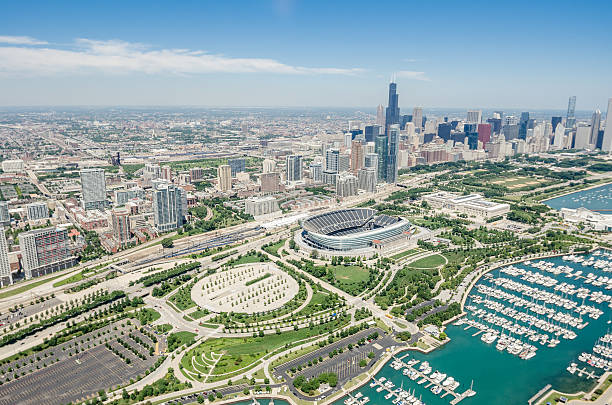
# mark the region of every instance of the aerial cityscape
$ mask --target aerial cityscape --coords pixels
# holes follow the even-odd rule
[[[385,1],[375,4],[342,1],[112,2],[7,3],[0,19],[0,296],[0,405],[154,404],[329,405],[609,405],[612,401],[612,82],[609,72],[612,5],[556,2],[497,4],[438,2],[423,4]],[[592,54],[591,65],[576,60]]]

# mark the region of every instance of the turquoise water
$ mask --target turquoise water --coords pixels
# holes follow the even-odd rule
[[[558,197],[544,202],[545,204],[554,209],[569,208],[574,209],[583,207],[593,211],[610,210],[612,209],[612,183],[606,185]]]
[[[465,405],[525,405],[530,398],[547,384],[551,384],[554,388],[568,392],[591,389],[594,382],[567,372],[566,367],[572,362],[577,362],[581,368],[587,365],[576,360],[580,352],[590,352],[596,340],[610,329],[610,310],[606,303],[598,304],[587,300],[585,304],[595,306],[605,312],[597,321],[586,317],[590,324],[581,330],[574,329],[579,336],[573,340],[562,339],[557,348],[551,348],[535,343],[538,348],[536,356],[528,360],[523,360],[506,352],[500,352],[495,348],[495,344],[487,345],[480,340],[480,335],[473,337],[477,329],[473,328],[463,330],[467,325],[457,326],[449,325],[446,330],[452,341],[428,355],[412,351],[404,352],[398,356],[410,353],[406,360],[413,358],[428,361],[432,368],[452,376],[461,383],[456,392],[461,393],[468,389],[473,379],[473,389],[478,393],[473,397],[464,399],[460,404]],[[427,405],[448,405],[452,397],[441,398],[403,375],[400,371],[393,370],[388,363],[377,375],[391,380],[399,388],[403,382],[404,389],[415,390]],[[391,404],[390,400],[384,400],[385,391],[378,393],[367,385],[358,390],[371,399],[372,404]],[[559,258],[544,259],[558,265],[563,264],[583,271],[585,275],[590,272],[598,275],[605,275],[603,271],[571,262],[567,262]],[[560,275],[556,276],[541,271],[544,275],[578,286],[582,282]],[[506,274],[500,274],[497,270],[491,273],[496,277],[502,277],[520,280]],[[586,288],[611,293],[587,283]],[[519,264],[515,266],[535,271],[539,271],[532,267]],[[491,286],[489,281],[482,279],[478,282]],[[541,289],[548,289],[539,285],[531,285]],[[580,303],[581,299],[569,297]]]

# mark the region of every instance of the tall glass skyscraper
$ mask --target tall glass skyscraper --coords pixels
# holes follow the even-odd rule
[[[394,124],[389,127],[388,146],[387,152],[386,171],[386,179],[387,183],[395,183],[397,180],[398,168],[397,161],[397,157],[399,150],[399,139],[400,131],[399,124]]]
[[[566,124],[565,127],[570,129],[571,130],[575,125],[576,120],[575,116],[576,96],[572,96],[569,98],[568,107],[566,120]]]
[[[399,124],[400,116],[400,111],[398,103],[397,84],[392,81],[389,85],[389,97],[388,106],[386,110],[386,117],[385,124],[387,133],[390,126],[395,124]]]

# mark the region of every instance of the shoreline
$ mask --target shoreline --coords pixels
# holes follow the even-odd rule
[[[564,192],[558,195],[552,196],[538,201],[541,203],[544,203],[551,200],[561,197],[576,193],[593,189],[610,185],[612,185],[612,179],[605,179],[610,181],[607,182],[602,184],[592,185],[588,187],[579,189],[577,190]]]

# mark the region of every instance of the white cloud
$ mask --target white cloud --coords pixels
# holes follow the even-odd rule
[[[25,45],[44,45],[48,42],[38,40],[34,38],[26,36],[0,36],[0,44]]]
[[[395,75],[399,78],[403,78],[415,80],[426,81],[430,81],[430,80],[425,74],[425,72],[415,71],[398,71]]]
[[[309,67],[288,65],[273,59],[259,58],[240,58],[208,53],[204,51],[183,49],[150,49],[146,45],[115,40],[109,41],[99,41],[87,39],[76,39],[74,48],[64,49],[56,47],[0,46],[0,74],[39,75],[49,75],[67,73],[84,73],[93,72],[116,73],[177,74],[236,73],[322,74],[335,75],[354,75],[364,72],[359,68]]]

